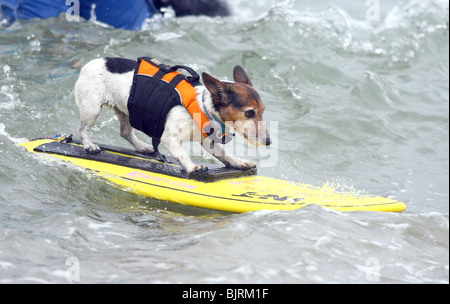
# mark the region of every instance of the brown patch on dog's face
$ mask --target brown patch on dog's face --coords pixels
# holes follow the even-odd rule
[[[231,85],[231,90],[227,93],[228,105],[219,109],[219,113],[225,122],[253,145],[270,145],[271,143],[270,137],[263,119],[263,115],[265,108],[258,93],[253,88],[243,87],[239,84]]]
[[[265,108],[260,96],[254,88],[246,72],[238,65],[234,70],[234,78],[237,83],[222,82],[207,74],[203,74],[205,85],[210,92],[213,102],[214,107],[218,111],[225,123],[236,130],[236,131],[253,145],[263,145],[267,146],[272,143],[265,124],[263,120],[263,115]]]

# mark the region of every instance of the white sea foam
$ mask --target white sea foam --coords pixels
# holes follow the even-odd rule
[[[11,136],[6,130],[6,128],[5,124],[0,122],[0,136],[4,136],[8,138],[10,141],[16,144],[22,143],[27,141],[27,139],[25,138],[20,138]]]

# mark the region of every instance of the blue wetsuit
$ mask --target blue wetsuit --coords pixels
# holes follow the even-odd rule
[[[76,1],[79,5],[79,12],[81,17],[88,20],[91,18],[92,5],[95,4],[95,10],[96,20],[109,24],[117,28],[122,28],[132,30],[136,30],[140,29],[147,18],[151,18],[154,14],[159,12],[152,0],[134,0],[130,1],[116,0],[22,0],[0,0],[1,12],[2,18],[6,20],[8,25],[18,19],[48,18],[53,17],[57,17],[61,14],[73,9]]]

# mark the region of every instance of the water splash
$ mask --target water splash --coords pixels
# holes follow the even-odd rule
[[[6,126],[5,124],[0,122],[0,136],[4,136],[5,137],[9,140],[15,144],[19,144],[28,141],[26,138],[19,138],[11,136],[6,130]]]

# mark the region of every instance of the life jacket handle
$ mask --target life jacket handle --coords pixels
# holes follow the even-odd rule
[[[186,80],[195,86],[196,85],[200,84],[200,78],[199,74],[189,67],[180,65],[170,66],[172,67],[166,66],[162,68],[160,67],[161,70],[168,73],[176,71],[179,69],[183,69],[190,73],[193,76],[190,76],[186,77]],[[167,67],[169,68],[168,70]]]

